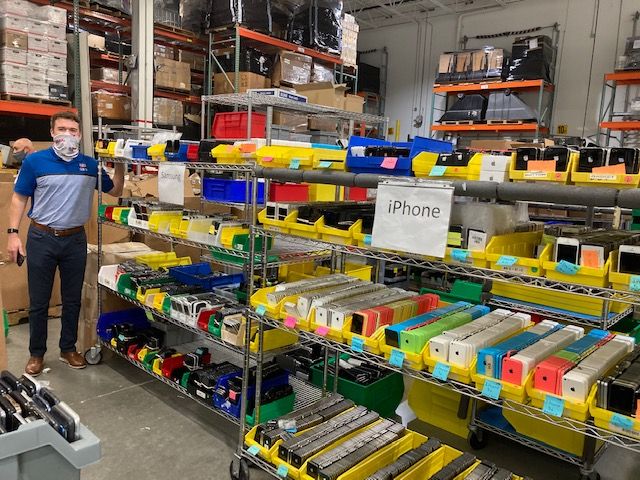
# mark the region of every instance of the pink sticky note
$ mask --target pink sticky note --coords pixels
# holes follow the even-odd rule
[[[273,161],[273,157],[263,157],[262,160],[264,162],[271,162]]]
[[[289,328],[295,328],[297,323],[297,321],[295,317],[289,316],[285,318],[284,325]]]
[[[382,163],[381,164],[381,168],[389,169],[393,169],[396,167],[398,159],[397,157],[385,157]]]
[[[316,329],[315,333],[320,336],[325,337],[329,332],[329,328],[325,326],[321,326]]]

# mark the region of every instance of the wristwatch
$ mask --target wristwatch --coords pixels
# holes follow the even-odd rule
[[[8,228],[7,233],[10,234],[15,234],[13,233],[18,234],[19,232],[19,230],[15,228]]]

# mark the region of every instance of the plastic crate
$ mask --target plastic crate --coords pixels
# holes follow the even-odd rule
[[[193,162],[198,161],[199,157],[199,144],[195,143],[197,144],[188,144],[186,153],[187,161]]]
[[[509,178],[513,181],[538,182],[549,182],[565,184],[569,184],[571,179],[571,173],[574,168],[574,164],[578,162],[579,156],[579,152],[575,151],[571,151],[566,170],[561,172],[555,171],[537,171],[533,170],[529,171],[519,170],[515,169],[516,161],[516,153],[512,155],[511,163],[509,173]]]
[[[467,166],[456,166],[442,167],[443,172],[438,172],[438,175],[432,174],[434,168],[439,157],[439,153],[427,152],[422,152],[413,158],[412,163],[412,169],[416,177],[428,177],[435,180],[442,179],[465,180],[479,180],[481,171],[483,154],[479,153],[474,154],[469,160]]]
[[[222,275],[213,272],[209,263],[198,263],[190,265],[170,268],[168,273],[174,278],[185,285],[195,285],[210,290],[216,287],[231,285],[235,284],[239,285],[244,279],[243,274]]]
[[[356,173],[363,173],[408,176],[412,176],[411,167],[411,156],[397,158],[394,165],[389,168],[382,167],[385,157],[362,157],[353,155],[352,147],[383,146],[389,146],[407,148],[411,148],[413,143],[399,142],[388,142],[383,140],[352,136],[349,141],[349,146],[347,152],[346,162],[347,170]]]
[[[177,257],[176,252],[171,252],[167,253],[157,253],[141,255],[136,257],[136,262],[150,267],[155,270],[157,270],[162,267],[168,268],[178,266],[191,265],[192,262],[190,257]]]
[[[183,162],[187,162],[187,151],[189,145],[181,141],[178,152],[170,153],[165,153],[166,158],[168,161]]]
[[[135,328],[144,329],[149,328],[149,323],[145,311],[139,308],[135,308],[124,310],[100,314],[97,324],[97,332],[100,339],[104,341],[109,341],[114,337],[111,330],[114,325],[125,323],[132,324]]]
[[[536,247],[542,242],[543,232],[538,232],[522,232],[510,234],[494,236],[489,242],[485,250],[486,259],[489,263],[489,267],[493,270],[504,271],[532,276],[544,276],[543,263],[550,260],[553,249],[553,244],[546,245],[538,258],[535,258]]]
[[[155,144],[148,147],[147,151],[147,155],[154,161],[166,161],[165,153],[167,145],[164,143],[161,144]]]
[[[132,152],[132,158],[135,159],[150,159],[150,157],[148,153],[149,146],[145,145],[133,145],[131,146]]]
[[[597,406],[596,397],[595,395],[589,404],[589,410],[594,419],[594,422],[596,426],[638,439],[640,439],[640,418],[627,416],[604,409]],[[618,417],[618,421],[611,422],[614,420],[614,416]],[[631,428],[622,428],[630,425]]]
[[[216,113],[214,117],[211,133],[212,137],[218,139],[233,139],[248,138],[248,112],[229,112],[227,113]],[[252,112],[251,119],[251,137],[265,138],[266,115],[260,113]]]
[[[269,199],[274,202],[309,202],[309,184],[282,183],[272,182],[270,186]]]
[[[563,282],[572,283],[596,287],[608,287],[609,283],[609,273],[614,254],[612,252],[602,268],[595,268],[583,266],[579,266],[576,274],[570,274],[559,271],[561,264],[553,261],[547,261],[543,262],[543,267],[546,272],[546,278]]]
[[[239,203],[247,203],[251,201],[252,195],[252,189],[253,185],[249,181],[249,199],[246,198],[247,192],[247,182],[244,180],[222,179],[214,178],[204,178],[203,183],[203,194],[205,198],[210,201],[232,202]],[[258,203],[264,203],[264,181],[258,181]]]
[[[640,174],[614,173],[604,173],[582,172],[578,172],[578,161],[574,161],[571,174],[571,180],[575,185],[580,186],[608,187],[620,189],[637,188],[640,183]]]
[[[397,480],[404,480],[425,479],[430,478],[458,457],[463,453],[447,445],[443,445],[442,447],[418,462],[410,468],[395,478]],[[454,480],[464,479],[476,468],[479,461],[476,461],[473,465],[454,478]]]

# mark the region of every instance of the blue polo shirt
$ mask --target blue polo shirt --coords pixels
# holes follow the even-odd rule
[[[32,198],[32,206],[28,216],[37,223],[45,225],[55,229],[67,229],[82,226],[89,220],[93,203],[93,195],[98,186],[97,182],[98,174],[98,163],[95,159],[81,154],[70,162],[64,161],[55,154],[52,148],[29,154],[24,160],[14,187],[14,192]],[[114,185],[111,179],[103,169],[102,182],[102,192],[108,192],[113,189]]]

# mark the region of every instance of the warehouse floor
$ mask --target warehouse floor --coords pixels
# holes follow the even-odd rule
[[[107,352],[102,364],[79,371],[71,370],[57,360],[58,319],[50,321],[49,335],[48,372],[38,377],[42,381],[47,381],[80,416],[82,421],[101,439],[103,457],[101,462],[84,470],[82,480],[106,480],[132,478],[143,480],[206,479],[225,480],[229,478],[229,466],[237,440],[237,430],[235,426],[131,365]],[[564,479],[579,478],[577,467],[535,452],[493,435],[485,449],[477,453],[482,457],[495,462],[520,474],[539,479],[560,478]],[[610,447],[596,466],[603,480],[635,480],[640,467],[640,455],[621,449]],[[18,375],[22,372],[28,356],[28,325],[12,327],[8,340],[9,368]],[[469,449],[465,441],[446,432],[425,427],[421,424],[412,427],[429,435],[434,435],[456,448]],[[251,480],[270,478],[265,474],[252,469]]]

